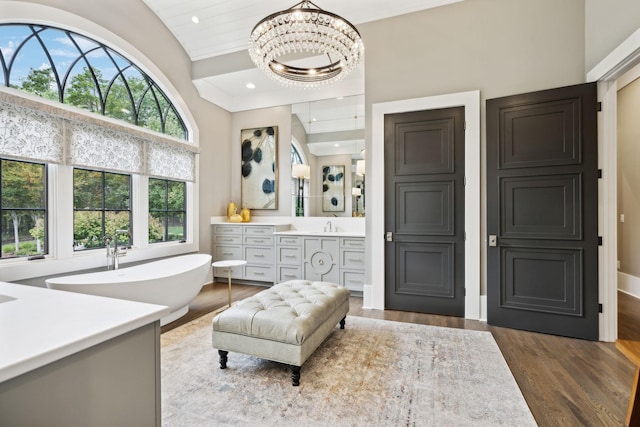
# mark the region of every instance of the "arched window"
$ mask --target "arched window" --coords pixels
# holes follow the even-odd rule
[[[298,164],[302,164],[304,163],[295,145],[292,142],[291,147],[291,165]]]
[[[25,91],[44,98],[57,101],[178,138],[188,140],[187,129],[173,104],[153,80],[132,62],[104,44],[71,31],[47,26],[31,24],[0,24],[0,60],[2,74],[0,81],[2,85]]]

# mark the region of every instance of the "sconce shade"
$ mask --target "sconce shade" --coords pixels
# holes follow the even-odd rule
[[[302,164],[296,164],[292,165],[292,177],[294,178],[298,178],[309,179],[310,177],[310,168],[308,165]]]
[[[365,175],[365,160],[358,160],[356,163],[356,173],[358,176],[362,176]]]
[[[357,187],[353,187],[352,190],[352,196],[361,196],[362,194],[361,189]]]

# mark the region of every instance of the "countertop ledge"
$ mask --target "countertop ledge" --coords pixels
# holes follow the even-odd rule
[[[364,232],[338,231],[332,232],[318,231],[296,230],[288,230],[286,231],[274,232],[273,235],[293,235],[308,236],[315,237],[313,236],[330,237],[366,237]]]
[[[164,306],[48,289],[10,283],[0,282],[0,295],[7,297],[4,302],[0,302],[0,341],[2,348],[0,352],[0,383],[96,345],[156,321],[169,314],[169,308]]]

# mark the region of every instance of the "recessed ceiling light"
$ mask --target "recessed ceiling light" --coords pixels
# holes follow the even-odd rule
[[[191,19],[194,24],[198,24],[199,22],[199,18],[196,16],[192,16],[192,18]]]
[[[343,96],[340,96],[335,99],[339,100],[342,100],[343,98]]]
[[[334,147],[339,147],[340,145],[341,144],[338,143],[334,144]]]
[[[246,88],[251,89],[255,89],[255,87],[256,87],[254,83],[250,82],[246,84]]]

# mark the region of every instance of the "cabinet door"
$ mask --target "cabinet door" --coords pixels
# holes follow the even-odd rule
[[[303,269],[303,277],[308,280],[317,281],[326,281],[335,283],[339,283],[339,243],[338,238],[322,238],[324,237],[311,238],[305,237],[303,243],[304,258]]]

